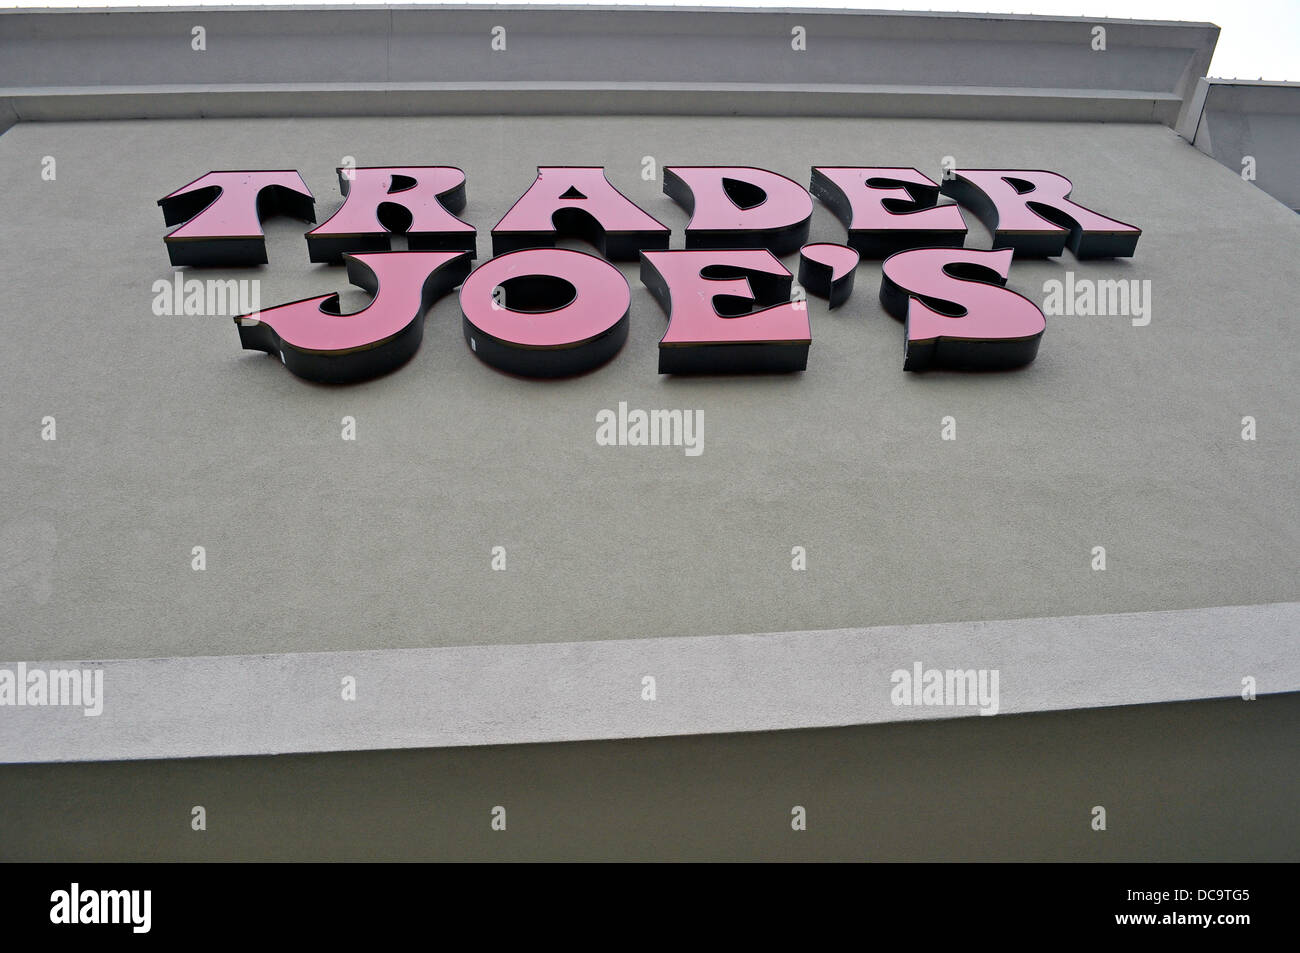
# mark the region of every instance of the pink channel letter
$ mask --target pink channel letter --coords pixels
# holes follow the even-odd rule
[[[1141,233],[1140,228],[1102,215],[1070,200],[1073,185],[1068,178],[1053,172],[1037,170],[985,170],[957,170],[941,184],[943,192],[971,210],[994,235],[994,248],[1012,248],[1019,256],[1052,257],[1060,255],[1067,246],[1079,259],[1132,257]]]
[[[765,248],[780,257],[795,252],[807,241],[813,207],[812,198],[802,186],[785,176],[760,168],[715,166],[676,166],[664,168],[664,192],[692,216],[686,231],[686,248]]]
[[[902,250],[919,247],[961,247],[968,231],[961,213],[956,205],[936,205],[941,186],[914,168],[882,167],[813,167],[810,189],[837,217],[847,229],[847,244],[868,259],[883,258]]]
[[[464,209],[466,202],[466,175],[460,168],[441,166],[419,167],[371,167],[338,169],[340,189],[345,198],[341,206],[326,222],[306,234],[310,258],[314,262],[338,262],[344,252],[379,251],[391,248],[390,234],[401,231],[407,235],[409,250],[475,250],[476,229],[453,214]]]
[[[880,300],[889,313],[905,321],[905,370],[919,371],[938,366],[964,370],[994,370],[1022,366],[1034,361],[1046,324],[1044,315],[1033,302],[1004,286],[1014,254],[1010,249],[992,251],[934,248],[903,251],[892,256],[883,263]]]
[[[646,213],[614,187],[607,179],[603,167],[556,167],[538,167],[536,180],[492,230],[494,256],[524,248],[553,247],[560,235],[585,239],[611,260],[635,260],[642,249],[667,249],[670,229]]]
[[[296,170],[271,171],[211,171],[159,200],[166,225],[182,224],[164,237],[172,265],[203,266],[240,266],[268,263],[262,221],[272,215],[284,214],[309,222],[315,222],[314,197]]]
[[[642,253],[641,279],[668,315],[669,324],[659,346],[659,370],[660,374],[785,372],[805,370],[811,336],[807,305],[789,301],[792,275],[768,249],[739,250],[674,250]],[[737,314],[737,305],[754,302],[771,306]],[[719,313],[718,301],[725,302],[729,316]]]
[[[349,281],[375,295],[369,305],[354,314],[340,314],[338,293],[297,301],[235,318],[243,347],[278,355],[289,370],[302,378],[325,383],[347,383],[374,377],[395,369],[417,352],[422,335],[424,314],[437,299],[463,282],[470,268],[470,255],[463,251],[425,252],[398,251],[344,256]]]
[[[851,294],[856,271],[860,258],[859,252],[852,247],[831,243],[814,243],[803,246],[800,251],[799,280],[806,292],[828,299],[828,307],[834,309],[846,302]]]
[[[496,257],[477,268],[461,286],[460,301],[466,342],[480,359],[501,371],[527,377],[565,377],[589,371],[612,359],[627,339],[631,292],[627,281],[617,267],[600,258],[579,251],[546,248],[520,250]],[[493,295],[498,287],[506,290],[502,304]]]

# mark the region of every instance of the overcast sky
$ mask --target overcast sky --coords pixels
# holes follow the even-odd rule
[[[839,5],[823,0],[714,0],[710,2],[679,2],[675,0],[636,0],[628,5],[672,5],[729,7],[824,8],[832,6],[867,9],[1014,13],[1080,17],[1206,21],[1217,24],[1222,30],[1209,75],[1216,77],[1300,81],[1300,0],[1088,0],[989,0],[980,3],[949,0],[915,3],[882,0],[843,0]],[[0,7],[87,7],[233,5],[250,5],[247,0],[237,2],[177,3],[137,0],[0,0]],[[367,0],[279,0],[278,5],[360,4]],[[604,0],[599,5],[625,5],[618,0]],[[508,5],[519,5],[530,0],[509,0]],[[379,6],[392,0],[374,0]]]

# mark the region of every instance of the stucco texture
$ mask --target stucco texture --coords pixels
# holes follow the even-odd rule
[[[1300,218],[1161,126],[894,120],[429,117],[396,119],[238,120],[21,124],[1,136],[3,263],[0,454],[0,659],[62,659],[266,653],[768,632],[1290,602],[1300,597],[1294,261]],[[768,167],[806,184],[812,164],[914,166],[935,177],[945,155],[962,167],[1050,169],[1073,179],[1077,201],[1144,229],[1134,259],[1016,261],[1008,286],[1041,303],[1045,281],[1066,276],[1151,280],[1152,323],[1135,328],[1128,317],[1051,317],[1035,364],[1002,374],[903,373],[902,327],[879,306],[880,263],[862,263],[851,300],[835,313],[811,300],[813,344],[804,374],[693,379],[659,376],[656,348],[666,320],[631,266],[631,339],[612,363],[583,377],[546,383],[507,377],[482,364],[465,346],[454,296],[429,311],[422,348],[404,369],[363,385],[323,388],[295,378],[268,355],[242,351],[230,317],[154,316],[152,283],[171,277],[158,198],[212,169],[298,168],[315,194],[320,222],[340,203],[334,170],[346,155],[363,165],[455,164],[468,172],[468,220],[479,228],[479,261],[490,254],[490,229],[545,164],[604,165],[612,182],[681,238],[688,217],[641,174],[643,156],[662,164],[741,164]],[[199,275],[260,279],[263,307],[349,287],[341,268],[309,264],[301,223],[275,218],[266,224],[269,266]],[[677,448],[596,446],[596,414],[619,405],[703,410],[704,454],[690,458]],[[843,241],[843,227],[818,204],[811,241]],[[989,235],[968,213],[969,247],[988,247]],[[791,571],[791,547],[806,546],[808,570]],[[339,439],[343,416],[356,417],[356,442]],[[939,439],[943,416],[957,418],[957,440]],[[1240,439],[1244,415],[1257,418],[1258,440]],[[492,546],[506,547],[507,570],[490,569]],[[206,547],[207,570],[191,570],[191,547]],[[1090,568],[1092,546],[1107,548],[1107,570]],[[41,440],[41,419],[57,418],[57,441]],[[44,156],[57,160],[55,181],[41,178]],[[343,306],[360,308],[368,297],[352,287]]]

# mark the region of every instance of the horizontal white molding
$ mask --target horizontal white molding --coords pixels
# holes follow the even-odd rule
[[[689,87],[681,84],[504,83],[487,86],[448,84],[368,84],[346,87],[330,84],[284,87],[237,85],[206,87],[11,89],[0,89],[0,129],[25,121],[445,115],[632,115],[795,116],[954,119],[1045,121],[1174,122],[1182,101],[1172,94],[1123,93],[1103,95],[1091,90],[1010,90],[978,87],[966,88],[827,86],[759,86],[740,84]]]
[[[0,707],[0,762],[100,761],[549,742],[826,727],[981,715],[976,708],[894,706],[890,674],[899,669],[996,669],[999,674],[999,715],[1240,696],[1244,676],[1254,677],[1260,694],[1300,691],[1300,654],[1295,651],[1300,602],[1150,612],[741,635],[246,656],[215,656],[95,661],[25,662],[30,669],[102,668],[104,709],[96,718],[69,707]],[[642,677],[656,680],[656,701],[641,700]],[[342,700],[343,677],[356,678],[357,700]]]

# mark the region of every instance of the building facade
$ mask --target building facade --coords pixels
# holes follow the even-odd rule
[[[7,859],[1298,859],[1294,731],[1300,690],[1295,299],[1295,88],[1232,89],[1204,78],[1218,31],[1210,24],[961,15],[687,9],[355,8],[0,13],[0,160],[6,172],[3,518],[4,643],[12,702],[0,708],[0,853]],[[368,268],[315,260],[309,240],[362,184],[380,181],[367,232],[341,230],[339,254],[447,250],[449,229],[418,230],[411,186],[428,167],[464,173],[423,208],[469,225],[464,271],[425,302],[410,355],[365,381],[319,384],[291,358],[373,359],[391,337],[293,343],[275,308],[336,293],[343,316],[371,306]],[[564,287],[526,270],[481,283],[480,320],[465,310],[472,274],[512,248],[504,222],[540,182],[539,169],[595,169],[622,200],[657,224],[613,257],[623,205],[549,218],[556,232],[519,241],[595,258],[596,292],[573,272],[567,294],[624,312],[622,344],[553,380],[531,372],[563,350],[483,323],[564,304]],[[1012,297],[1046,319],[1028,363],[975,371],[917,367],[921,306],[956,322],[1006,315]],[[690,366],[660,340],[693,286],[666,280],[662,248],[724,253],[693,273],[727,285],[711,303],[728,334],[768,307],[787,322],[719,358],[724,338],[683,338],[715,349]],[[206,237],[267,260],[178,258],[165,236],[202,216],[211,197],[159,203],[212,171],[296,173],[312,201],[264,191]],[[896,217],[861,229],[849,297],[830,309],[798,247],[853,244],[854,224],[815,170],[858,170],[861,209]],[[942,297],[963,266],[932,262],[925,285],[894,276],[907,323],[890,313],[884,232],[893,254],[927,246],[968,253],[982,302]],[[959,225],[897,242],[898,218],[927,210]],[[981,356],[1029,333],[954,334]],[[553,207],[595,209],[594,188],[569,184]],[[249,328],[272,327],[290,349],[249,350]],[[799,345],[801,368],[746,363]],[[1068,179],[1073,221],[1051,194],[1046,172]],[[671,439],[637,439],[637,421],[662,423]],[[709,168],[725,173],[683,191],[672,184]]]

